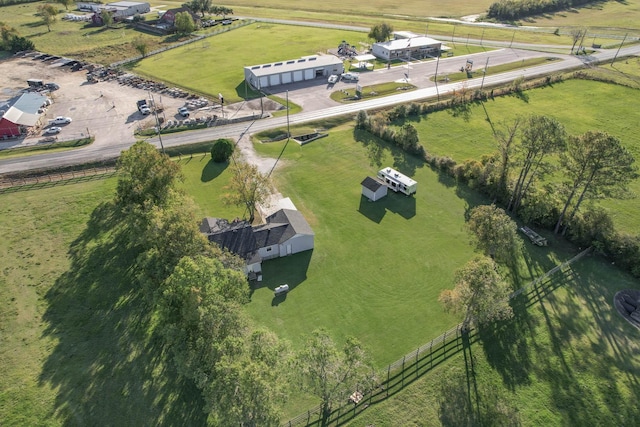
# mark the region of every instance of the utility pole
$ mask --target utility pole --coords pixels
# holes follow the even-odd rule
[[[157,135],[161,146],[161,150],[163,154],[166,154],[164,148],[162,140],[160,128],[160,124],[158,118],[157,110],[156,108],[154,99],[152,94],[149,91],[149,95],[153,104],[154,117],[155,117]]]
[[[289,100],[288,96],[289,92],[287,89],[286,94],[286,98],[287,120],[287,135],[288,141],[291,137],[290,132],[289,111]]]
[[[485,29],[483,26],[482,32],[480,44],[482,47],[483,43],[483,41]]]
[[[511,49],[513,42],[513,41],[515,37],[516,30],[514,30],[510,44],[509,48],[510,47]]]
[[[488,56],[483,73],[483,76],[480,89],[481,91],[483,88],[484,82],[486,75],[488,66],[489,58]]]
[[[439,59],[441,55],[441,51],[437,57],[437,61],[435,75],[435,79],[434,77],[436,87],[437,95],[437,99],[439,102],[440,98],[439,95],[438,82],[437,77],[438,73]]]
[[[620,45],[613,59],[612,60],[611,65],[612,67],[614,63],[620,51],[620,50],[624,43],[628,34],[628,33],[624,36],[623,40]]]

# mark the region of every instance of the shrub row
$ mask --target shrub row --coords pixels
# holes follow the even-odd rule
[[[594,2],[593,0],[500,0],[490,5],[487,14],[487,18],[505,21],[511,21],[520,19],[535,15],[560,11]]]

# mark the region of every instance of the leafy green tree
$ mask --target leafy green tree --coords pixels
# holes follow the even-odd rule
[[[257,167],[243,162],[237,162],[235,165],[234,175],[229,185],[224,189],[228,192],[224,195],[224,202],[229,205],[244,206],[249,215],[249,221],[253,222],[255,218],[255,213],[258,205],[267,202],[273,192],[273,188],[267,175],[260,173]]]
[[[154,295],[157,286],[161,283],[173,272],[174,268],[183,257],[192,257],[202,255],[214,255],[215,249],[197,227],[196,208],[192,200],[179,191],[173,191],[170,196],[168,202],[161,206],[155,206],[147,212],[136,212],[133,219],[134,243],[140,246],[144,249],[138,260],[138,272],[142,283]]]
[[[100,17],[103,24],[106,28],[110,28],[113,24],[114,23],[114,19],[113,15],[109,10],[105,9],[102,9],[100,13]]]
[[[500,276],[497,270],[497,266],[491,258],[484,256],[469,261],[466,265],[456,272],[454,290],[445,290],[440,294],[439,299],[446,311],[456,312],[465,312],[463,324],[466,329],[472,324],[482,325],[497,320],[507,319],[513,317],[513,311],[509,304],[510,289],[508,284]]]
[[[206,13],[209,13],[212,9],[212,0],[193,0],[185,4],[186,8],[187,7],[195,13],[201,13],[203,19]]]
[[[51,26],[57,19],[58,10],[52,4],[46,3],[45,4],[39,5],[37,9],[40,16],[41,16],[43,24],[47,26],[49,33],[51,30]]]
[[[171,193],[175,190],[177,181],[183,179],[178,165],[171,161],[169,157],[158,152],[157,148],[146,142],[139,141],[123,152],[118,161],[117,166],[119,174],[115,200],[118,205],[125,211],[148,210],[155,206],[163,206],[169,201]]]
[[[382,42],[388,40],[394,30],[393,27],[385,22],[383,22],[375,25],[371,28],[368,37],[378,42]]]
[[[211,8],[211,12],[219,16],[221,15],[225,20],[226,16],[226,15],[233,14],[234,14],[233,10],[227,7],[221,6],[214,6]]]
[[[10,42],[12,38],[18,36],[18,33],[16,29],[1,21],[0,22],[0,39],[2,43],[0,48],[9,46]]]
[[[213,161],[218,163],[227,162],[233,153],[235,146],[232,140],[225,139],[218,139],[212,147],[211,152],[211,156]]]
[[[398,131],[396,134],[396,140],[397,144],[405,150],[412,152],[416,150],[419,145],[419,138],[418,133],[416,129],[413,125],[409,123],[405,123]]]
[[[30,40],[24,37],[12,36],[9,43],[9,50],[14,53],[23,51],[34,50],[36,45]]]
[[[365,130],[369,128],[369,117],[366,111],[364,110],[360,110],[357,115],[356,118],[356,128]]]
[[[67,11],[68,9],[68,7],[73,4],[74,4],[74,0],[56,0],[56,2],[64,6]]]
[[[303,350],[298,354],[297,361],[298,370],[301,376],[302,388],[320,398],[325,420],[330,413],[333,402],[346,400],[348,396],[356,390],[366,391],[374,381],[373,370],[366,354],[358,340],[351,337],[347,339],[342,351],[338,349],[326,330],[321,328],[313,331],[307,339]]]
[[[498,262],[511,263],[520,251],[522,247],[522,239],[518,236],[516,223],[508,216],[504,210],[494,205],[482,205],[476,207],[471,210],[467,225],[473,237],[472,239],[478,249],[482,250],[484,254],[493,258]]]
[[[184,257],[176,266],[171,274],[163,285],[161,296],[158,301],[159,319],[162,333],[173,356],[178,372],[182,375],[193,380],[197,387],[202,390],[206,388],[214,378],[217,363],[225,357],[236,357],[243,353],[243,337],[247,330],[247,322],[239,304],[245,301],[248,294],[248,287],[245,276],[240,272],[227,269],[217,260],[205,257]]]
[[[554,170],[552,163],[547,161],[548,155],[561,152],[566,147],[566,133],[563,126],[556,119],[544,116],[532,115],[525,122],[522,130],[521,143],[518,149],[518,161],[521,166],[507,210],[511,212],[516,212],[525,196],[535,181],[540,179],[550,172]]]
[[[584,199],[612,197],[620,197],[625,191],[629,182],[638,177],[637,169],[634,164],[635,160],[634,156],[624,147],[619,139],[604,132],[598,131],[589,131],[581,135],[570,137],[566,151],[560,154],[560,163],[568,178],[564,185],[568,195],[558,219],[554,231],[557,235],[562,228],[563,234],[566,230],[565,220],[568,216],[568,223],[578,211]]]
[[[496,191],[496,197],[503,196],[507,194],[508,181],[510,169],[512,165],[512,157],[514,150],[514,143],[521,120],[517,117],[512,124],[506,124],[503,129],[494,130],[494,137],[498,144],[499,154],[498,161],[493,163],[497,166],[496,172],[497,176]]]
[[[196,27],[192,17],[189,12],[178,12],[175,16],[174,26],[176,31],[179,35],[188,35],[194,32]]]
[[[149,45],[145,39],[139,36],[134,39],[132,43],[134,47],[142,57],[146,57],[149,49]]]
[[[287,398],[286,391],[288,387],[286,374],[289,370],[289,348],[274,334],[265,330],[256,330],[245,341],[245,352],[241,357],[223,358],[217,365],[216,372],[208,386],[202,391],[207,407],[211,408],[210,417],[214,425],[238,425],[250,427],[265,426],[279,426],[280,412]]]

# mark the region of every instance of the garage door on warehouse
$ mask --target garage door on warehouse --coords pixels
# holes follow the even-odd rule
[[[314,70],[312,69],[306,69],[308,70],[304,70],[304,78],[305,80],[309,80],[314,79]]]
[[[280,74],[275,74],[270,76],[269,75],[270,85],[271,86],[275,86],[280,84]]]
[[[281,83],[283,84],[287,84],[292,82],[292,78],[291,73],[288,72],[286,73],[281,74]]]
[[[296,82],[302,81],[303,79],[303,70],[293,71],[293,80]]]
[[[268,76],[264,76],[259,78],[260,84],[259,88],[264,88],[269,86],[269,81]]]

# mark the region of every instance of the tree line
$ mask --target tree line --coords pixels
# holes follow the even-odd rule
[[[157,323],[153,328],[160,336],[178,373],[193,382],[200,391],[210,425],[274,426],[279,424],[281,410],[291,391],[302,390],[315,394],[322,402],[324,413],[330,413],[332,403],[343,400],[354,391],[357,383],[363,390],[373,379],[373,369],[365,351],[357,340],[348,337],[343,348],[339,348],[324,329],[315,330],[307,336],[301,351],[293,351],[289,343],[280,339],[272,332],[251,323],[243,307],[249,300],[249,284],[243,271],[244,261],[210,243],[198,228],[195,204],[177,184],[183,178],[178,165],[147,142],[138,142],[122,153],[117,163],[118,181],[113,203],[129,229],[129,240],[120,244],[139,249],[135,260],[136,284],[145,296],[148,308],[154,310]]]
[[[487,12],[487,18],[505,21],[512,21],[536,15],[555,12],[572,8],[573,7],[580,6],[595,2],[592,0],[500,0],[490,5]]]
[[[592,130],[579,135],[567,135],[563,125],[551,116],[535,115],[517,118],[509,123],[491,124],[496,144],[496,152],[477,160],[469,160],[459,163],[450,158],[431,155],[422,145],[403,145],[389,124],[402,122],[404,118],[430,112],[439,109],[432,106],[413,103],[371,116],[362,110],[356,117],[356,128],[370,132],[377,137],[392,142],[414,154],[426,153],[423,158],[433,166],[453,176],[459,181],[488,195],[494,203],[503,206],[506,212],[526,223],[549,229],[581,246],[594,246],[637,277],[640,277],[640,237],[615,231],[611,218],[604,209],[597,206],[594,202],[606,198],[623,198],[629,195],[628,184],[639,177],[634,157],[618,138],[602,131]],[[456,109],[455,114],[463,114],[473,100],[483,100],[482,94],[470,94],[460,93],[443,105]],[[545,180],[552,175],[554,180]]]

